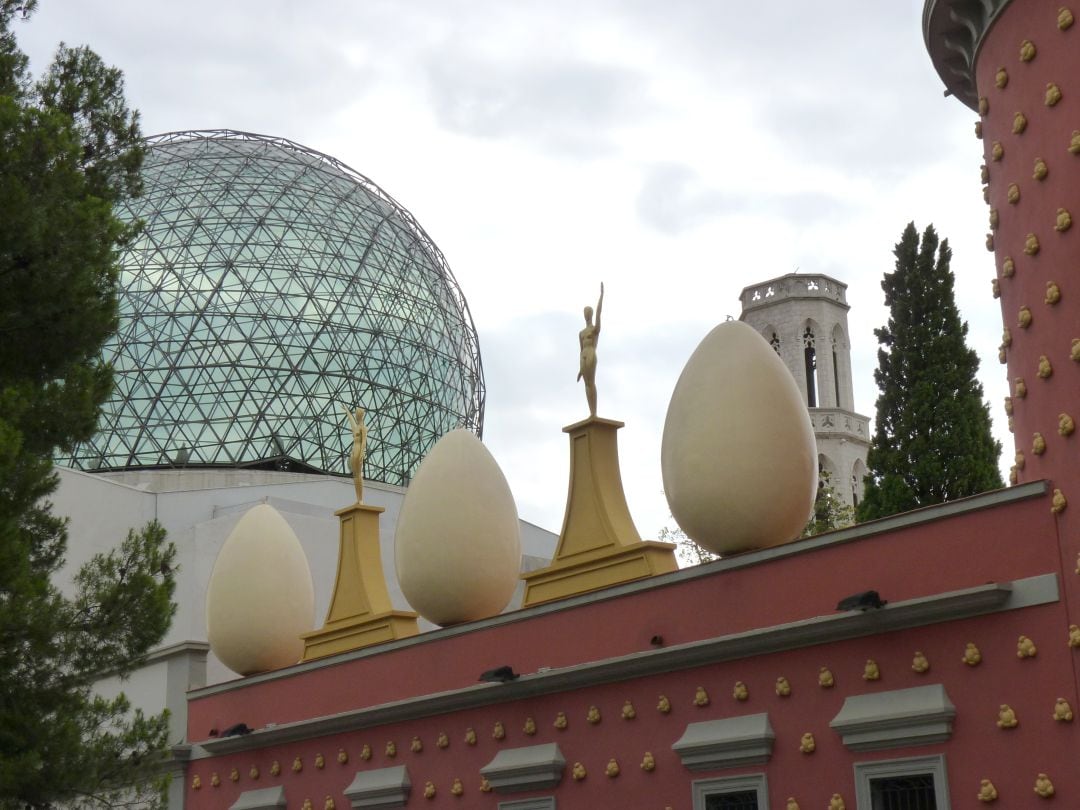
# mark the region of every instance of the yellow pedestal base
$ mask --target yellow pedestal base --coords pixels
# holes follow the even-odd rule
[[[564,428],[570,437],[571,453],[570,477],[567,507],[556,553],[550,566],[523,575],[526,585],[523,607],[677,570],[673,544],[641,540],[627,507],[619,465],[616,432],[624,423],[594,417]]]
[[[415,613],[393,610],[382,569],[379,539],[379,516],[384,509],[357,503],[335,513],[340,519],[339,561],[334,592],[323,628],[304,634],[305,650],[303,660],[306,661],[375,644],[416,635],[418,631]]]

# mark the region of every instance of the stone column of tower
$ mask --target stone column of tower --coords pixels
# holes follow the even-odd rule
[[[834,490],[851,506],[861,497],[869,442],[869,418],[854,411],[849,335],[847,319],[846,285],[830,277],[818,274],[789,274],[744,288],[740,296],[742,310],[740,319],[754,328],[772,345],[793,375],[808,407],[817,442],[820,469],[829,472]]]
[[[1080,552],[1080,432],[1070,426],[1080,421],[1080,225],[1072,222],[1080,213],[1080,4],[1058,0],[986,0],[978,4],[960,0],[929,0],[924,7],[924,36],[930,55],[950,94],[972,109],[984,157],[983,196],[989,207],[987,293],[1000,296],[1004,323],[1002,345],[1012,394],[1005,404],[1014,438],[1015,482],[1049,480],[1048,510],[1053,498],[1064,555],[1074,560]],[[1070,581],[1068,587],[1080,598],[1080,587]],[[972,197],[980,186],[972,176]]]

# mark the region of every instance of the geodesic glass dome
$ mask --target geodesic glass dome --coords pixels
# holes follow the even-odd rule
[[[233,131],[197,131],[158,135],[147,140],[143,196],[125,203],[121,216],[146,221],[143,232],[121,258],[119,331],[103,351],[115,367],[115,393],[105,407],[97,435],[57,462],[85,470],[207,466],[252,467],[347,474],[352,439],[344,408],[365,407],[368,436],[365,478],[405,486],[422,457],[445,432],[460,426],[482,434],[484,386],[477,336],[464,298],[440,251],[412,216],[374,183],[338,161],[287,140]]]

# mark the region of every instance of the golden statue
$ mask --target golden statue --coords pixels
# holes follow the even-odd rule
[[[363,475],[363,464],[366,453],[367,436],[368,432],[365,423],[365,413],[364,409],[357,407],[354,412],[343,406],[348,418],[353,438],[353,443],[350,458],[350,467],[353,477],[357,503],[362,503]]]
[[[600,295],[595,312],[595,325],[593,321],[594,309],[590,306],[584,307],[585,328],[579,332],[580,356],[579,372],[576,380],[584,379],[587,400],[591,417],[595,417],[597,410],[597,396],[595,382],[595,376],[597,360],[596,350],[601,328],[601,313],[604,294],[604,286],[601,282]]]

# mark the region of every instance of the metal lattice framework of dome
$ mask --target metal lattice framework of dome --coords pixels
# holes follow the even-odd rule
[[[368,179],[339,161],[287,140],[228,130],[166,133],[146,140],[142,197],[127,201],[118,212],[125,220],[144,220],[145,228],[121,256],[119,331],[103,351],[115,370],[115,392],[105,407],[97,435],[57,462],[84,470],[209,466],[250,467],[347,474],[352,439],[343,407],[365,407],[368,436],[365,478],[406,486],[421,458],[445,432],[460,426],[482,435],[485,390],[477,336],[466,301],[442,254],[411,214]]]

